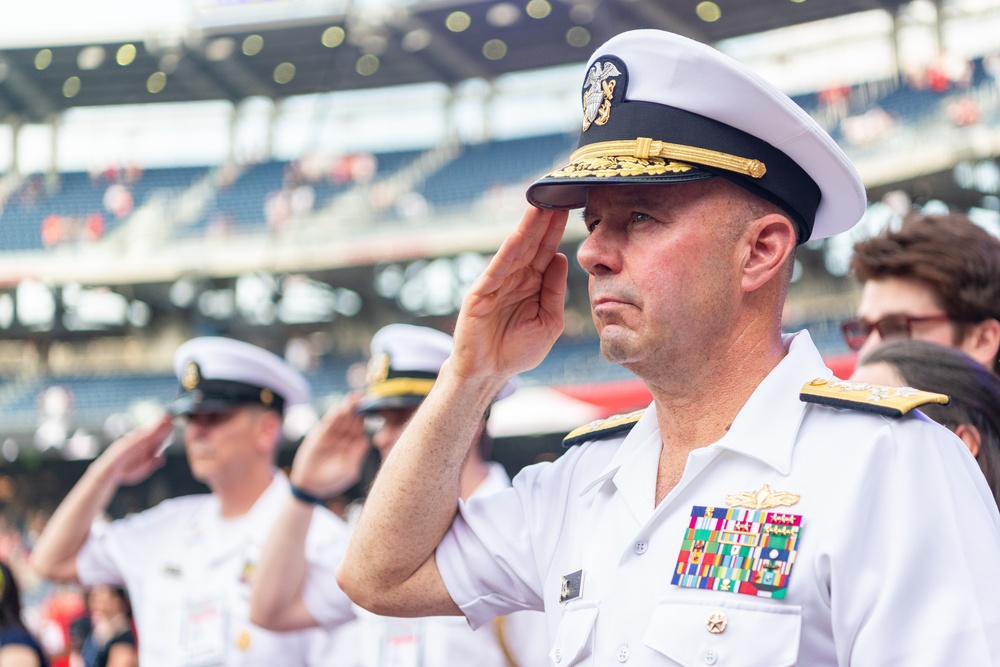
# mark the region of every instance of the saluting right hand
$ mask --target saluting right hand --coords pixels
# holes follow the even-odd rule
[[[356,411],[362,397],[360,393],[352,393],[339,403],[328,410],[319,423],[310,430],[299,447],[294,459],[290,477],[292,483],[297,487],[313,495],[329,498],[347,490],[360,479],[363,464],[370,447],[364,428],[363,418]]]
[[[492,378],[501,384],[511,377],[540,363],[562,331],[568,259],[557,251],[567,223],[567,213],[562,211],[545,211],[530,206],[515,231],[506,239],[486,269],[464,298],[455,329],[455,346],[449,364],[453,371],[463,378]]]
[[[155,425],[135,429],[112,443],[100,456],[95,463],[103,467],[113,481],[119,485],[129,485],[138,483],[146,479],[166,461],[162,451],[164,444],[173,431],[173,424],[170,416],[166,415]]]

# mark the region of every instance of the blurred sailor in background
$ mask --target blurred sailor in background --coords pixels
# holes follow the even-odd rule
[[[182,389],[166,416],[153,427],[137,429],[113,443],[95,460],[56,510],[38,541],[30,560],[42,575],[52,580],[125,586],[132,600],[142,667],[179,667],[309,665],[312,644],[326,639],[321,631],[276,633],[258,627],[249,621],[250,587],[263,542],[290,491],[287,478],[274,467],[280,439],[285,408],[310,401],[310,389],[305,379],[281,358],[256,346],[227,338],[205,337],[188,341],[177,350],[173,364]],[[93,521],[107,506],[119,486],[142,482],[164,462],[164,446],[171,433],[173,416],[183,421],[185,450],[193,477],[207,485],[212,493],[170,499],[149,510],[103,525]],[[308,559],[335,564],[341,555],[348,532],[345,524],[328,511],[316,511],[306,550]],[[354,614],[346,597],[330,592],[328,628],[354,621]]]
[[[338,623],[342,594],[335,581],[335,562],[316,565],[308,560],[306,535],[317,504],[357,481],[369,447],[365,425],[367,419],[374,446],[384,460],[423,399],[427,395],[452,347],[452,337],[434,329],[395,323],[379,330],[372,339],[366,392],[349,397],[331,409],[306,438],[295,457],[290,478],[297,495],[286,499],[281,519],[274,525],[255,579],[251,618],[262,626],[282,631]],[[449,667],[468,664],[478,667],[538,667],[549,665],[543,615],[531,612],[503,616],[474,632],[461,617],[395,618],[376,616],[359,609],[363,660],[365,667]],[[483,496],[510,486],[510,479],[501,464],[489,460],[492,441],[486,430],[487,413],[479,417],[478,445],[471,450],[461,473],[461,497]],[[514,382],[507,382],[493,400],[500,400],[514,392]]]

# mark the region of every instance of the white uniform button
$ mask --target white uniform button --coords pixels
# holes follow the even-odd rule
[[[714,665],[718,660],[718,655],[715,649],[709,649],[705,650],[702,657],[705,664],[710,665]]]
[[[630,656],[630,652],[628,646],[623,646],[618,649],[616,657],[618,662],[622,663],[627,662]]]
[[[556,648],[553,653],[554,660],[558,663],[561,662],[562,658],[562,653],[560,649]]]
[[[648,547],[648,543],[644,540],[638,540],[634,545],[634,552],[638,555],[642,555],[647,551]]]

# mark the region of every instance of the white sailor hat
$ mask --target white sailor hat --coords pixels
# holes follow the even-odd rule
[[[540,208],[570,209],[585,205],[587,187],[601,185],[686,182],[722,176],[783,209],[799,227],[799,242],[831,236],[850,228],[859,221],[866,207],[866,193],[859,175],[839,146],[807,113],[783,93],[744,66],[705,44],[659,30],[636,30],[620,34],[601,46],[590,59],[583,86],[583,122],[579,145],[566,166],[537,180],[527,191],[528,201]]]
[[[357,410],[363,414],[385,409],[414,407],[420,404],[430,391],[444,362],[451,354],[453,343],[451,336],[435,329],[405,324],[391,324],[380,329],[373,337],[370,344],[371,356],[368,365],[365,394]],[[515,380],[507,382],[494,401],[510,396],[516,388]]]
[[[260,405],[281,412],[288,406],[305,403],[310,400],[309,384],[300,373],[277,355],[249,343],[222,337],[199,337],[187,341],[178,348],[174,356],[174,369],[180,383],[180,395],[167,409],[175,415],[226,411],[242,405]]]

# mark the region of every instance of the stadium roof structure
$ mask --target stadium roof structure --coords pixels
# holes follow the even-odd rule
[[[471,78],[491,79],[509,73],[583,62],[597,45],[623,30],[660,27],[707,43],[868,10],[896,12],[905,0],[719,0],[700,18],[695,1],[655,0],[519,0],[518,4],[502,0],[429,3],[294,21],[194,30],[181,37],[137,37],[131,42],[59,45],[0,50],[0,116],[24,123],[48,122],[70,107],[224,100],[235,103],[258,95],[275,99],[307,94],[388,87],[436,81],[450,86]]]

